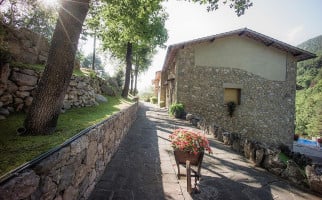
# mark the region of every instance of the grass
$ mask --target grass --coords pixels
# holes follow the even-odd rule
[[[46,65],[38,64],[27,64],[19,62],[11,62],[10,65],[10,67],[14,67],[22,69],[28,69],[33,70],[37,72],[40,72],[44,70],[45,66]],[[90,69],[83,68],[81,69],[77,69],[73,70],[73,75],[78,76],[96,76],[95,72],[94,71]]]
[[[88,107],[71,109],[60,115],[57,128],[54,134],[50,135],[30,136],[16,136],[16,129],[22,126],[25,117],[25,113],[18,113],[12,114],[5,120],[0,120],[0,176],[14,169],[56,146],[61,144],[65,141],[78,133],[82,130],[88,127],[96,124],[117,112],[123,107],[132,103],[128,100],[117,97],[108,97],[108,102],[94,107]]]
[[[290,158],[283,153],[281,151],[278,156],[279,156],[280,160],[285,164],[287,164],[287,162]]]
[[[28,69],[36,71],[43,71],[45,67],[45,65],[37,64],[27,64],[19,62],[11,62],[10,65],[10,67],[14,67],[22,69]]]

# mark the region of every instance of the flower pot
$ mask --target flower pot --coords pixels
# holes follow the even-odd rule
[[[175,118],[176,118],[180,119],[182,114],[182,112],[178,110],[177,109],[174,113]]]
[[[181,164],[186,164],[186,160],[189,160],[191,165],[198,165],[201,161],[202,157],[204,153],[205,152],[199,152],[196,154],[190,153],[185,151],[175,150],[174,153],[175,158],[178,163]]]

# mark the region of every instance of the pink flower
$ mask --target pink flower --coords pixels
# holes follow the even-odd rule
[[[209,145],[209,142],[206,137],[205,137],[200,133],[196,133],[190,130],[186,129],[175,129],[171,135],[169,135],[169,140],[170,138],[172,146],[175,150],[178,149],[184,151],[186,151],[192,153],[197,154],[200,152],[209,151],[207,152],[212,153],[211,149]]]

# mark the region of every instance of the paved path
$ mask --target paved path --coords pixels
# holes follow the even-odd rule
[[[89,199],[92,200],[114,199],[135,200],[154,200],[171,199],[176,200],[187,199],[241,200],[245,199],[254,200],[263,200],[280,199],[284,200],[295,199],[305,199],[316,200],[322,198],[311,194],[307,191],[300,190],[292,186],[286,182],[260,168],[256,168],[244,158],[230,150],[230,148],[214,140],[209,136],[210,142],[214,153],[210,155],[205,154],[202,170],[201,169],[202,177],[199,185],[201,192],[198,194],[189,195],[186,191],[186,184],[183,176],[179,181],[176,176],[176,167],[171,147],[169,143],[168,136],[174,129],[181,127],[188,127],[192,129],[185,121],[176,120],[168,117],[166,110],[157,108],[149,104],[140,103],[138,118],[121,144],[119,149],[107,167],[105,172],[96,186]]]

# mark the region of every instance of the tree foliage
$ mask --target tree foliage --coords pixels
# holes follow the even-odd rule
[[[90,0],[61,0],[61,8],[59,12],[59,17],[55,27],[48,58],[44,72],[36,91],[33,102],[27,115],[24,125],[26,129],[26,134],[51,134],[55,129],[62,104],[71,76],[79,38],[82,31],[82,27],[90,5]],[[126,49],[127,54],[130,62],[132,53],[127,52],[134,46],[144,44],[150,46],[152,50],[157,46],[162,46],[167,38],[167,33],[164,27],[166,15],[161,6],[161,0],[126,0],[122,1],[114,0],[91,1],[97,3],[97,7],[103,10],[93,10],[95,15],[93,27],[100,29],[100,35],[104,42],[105,48],[114,49],[111,51],[117,58],[122,58]],[[0,0],[1,18],[2,21],[15,26],[28,26],[32,29],[40,28],[40,32],[49,37],[48,30],[43,30],[43,23],[50,27],[51,21],[43,21],[46,17],[45,13],[38,12],[40,9],[33,0],[20,1],[16,0],[8,0],[10,5],[4,15],[2,11],[5,0]],[[231,8],[234,8],[238,16],[242,14],[251,4],[249,0],[225,0],[224,3],[228,3]],[[209,5],[208,10],[214,10],[218,8],[218,0],[193,0],[191,1]],[[129,75],[128,71],[126,71],[126,83]],[[22,2],[23,6],[16,6]],[[36,20],[31,20],[33,15]],[[22,9],[25,9],[31,12],[26,12]],[[29,5],[33,6],[28,9]]]
[[[57,8],[52,8],[44,7],[46,6],[40,2],[42,1],[27,0],[23,1],[13,0],[7,0],[2,3],[1,15],[0,15],[2,23],[19,28],[26,28],[34,32],[39,33],[45,37],[50,40],[54,31],[55,25],[58,15]]]
[[[132,55],[141,56],[135,52],[137,52],[140,46],[149,46],[149,48],[153,50],[158,46],[163,46],[168,36],[165,27],[165,20],[167,19],[167,15],[163,9],[160,0],[130,0],[124,1],[108,0],[98,8],[103,18],[94,18],[92,24],[100,24],[98,32],[99,36],[102,40],[104,49],[108,49],[115,57],[125,61],[126,65],[125,76],[125,82],[122,94],[123,97],[127,97],[129,88],[132,65]]]
[[[296,133],[305,133],[311,136],[315,136],[321,134],[322,130],[322,70],[322,36],[318,36],[318,37],[311,39],[304,43],[298,46],[304,49],[309,50],[317,54],[317,58],[305,61],[298,63],[297,76],[297,84],[302,86],[303,90],[298,90],[296,94]]]
[[[243,15],[247,9],[251,7],[253,4],[251,0],[224,0],[221,2],[225,5],[227,5],[234,10],[238,17],[239,16]],[[191,2],[203,4],[206,4],[207,6],[207,12],[217,10],[219,7],[219,0],[187,0],[185,1]]]

